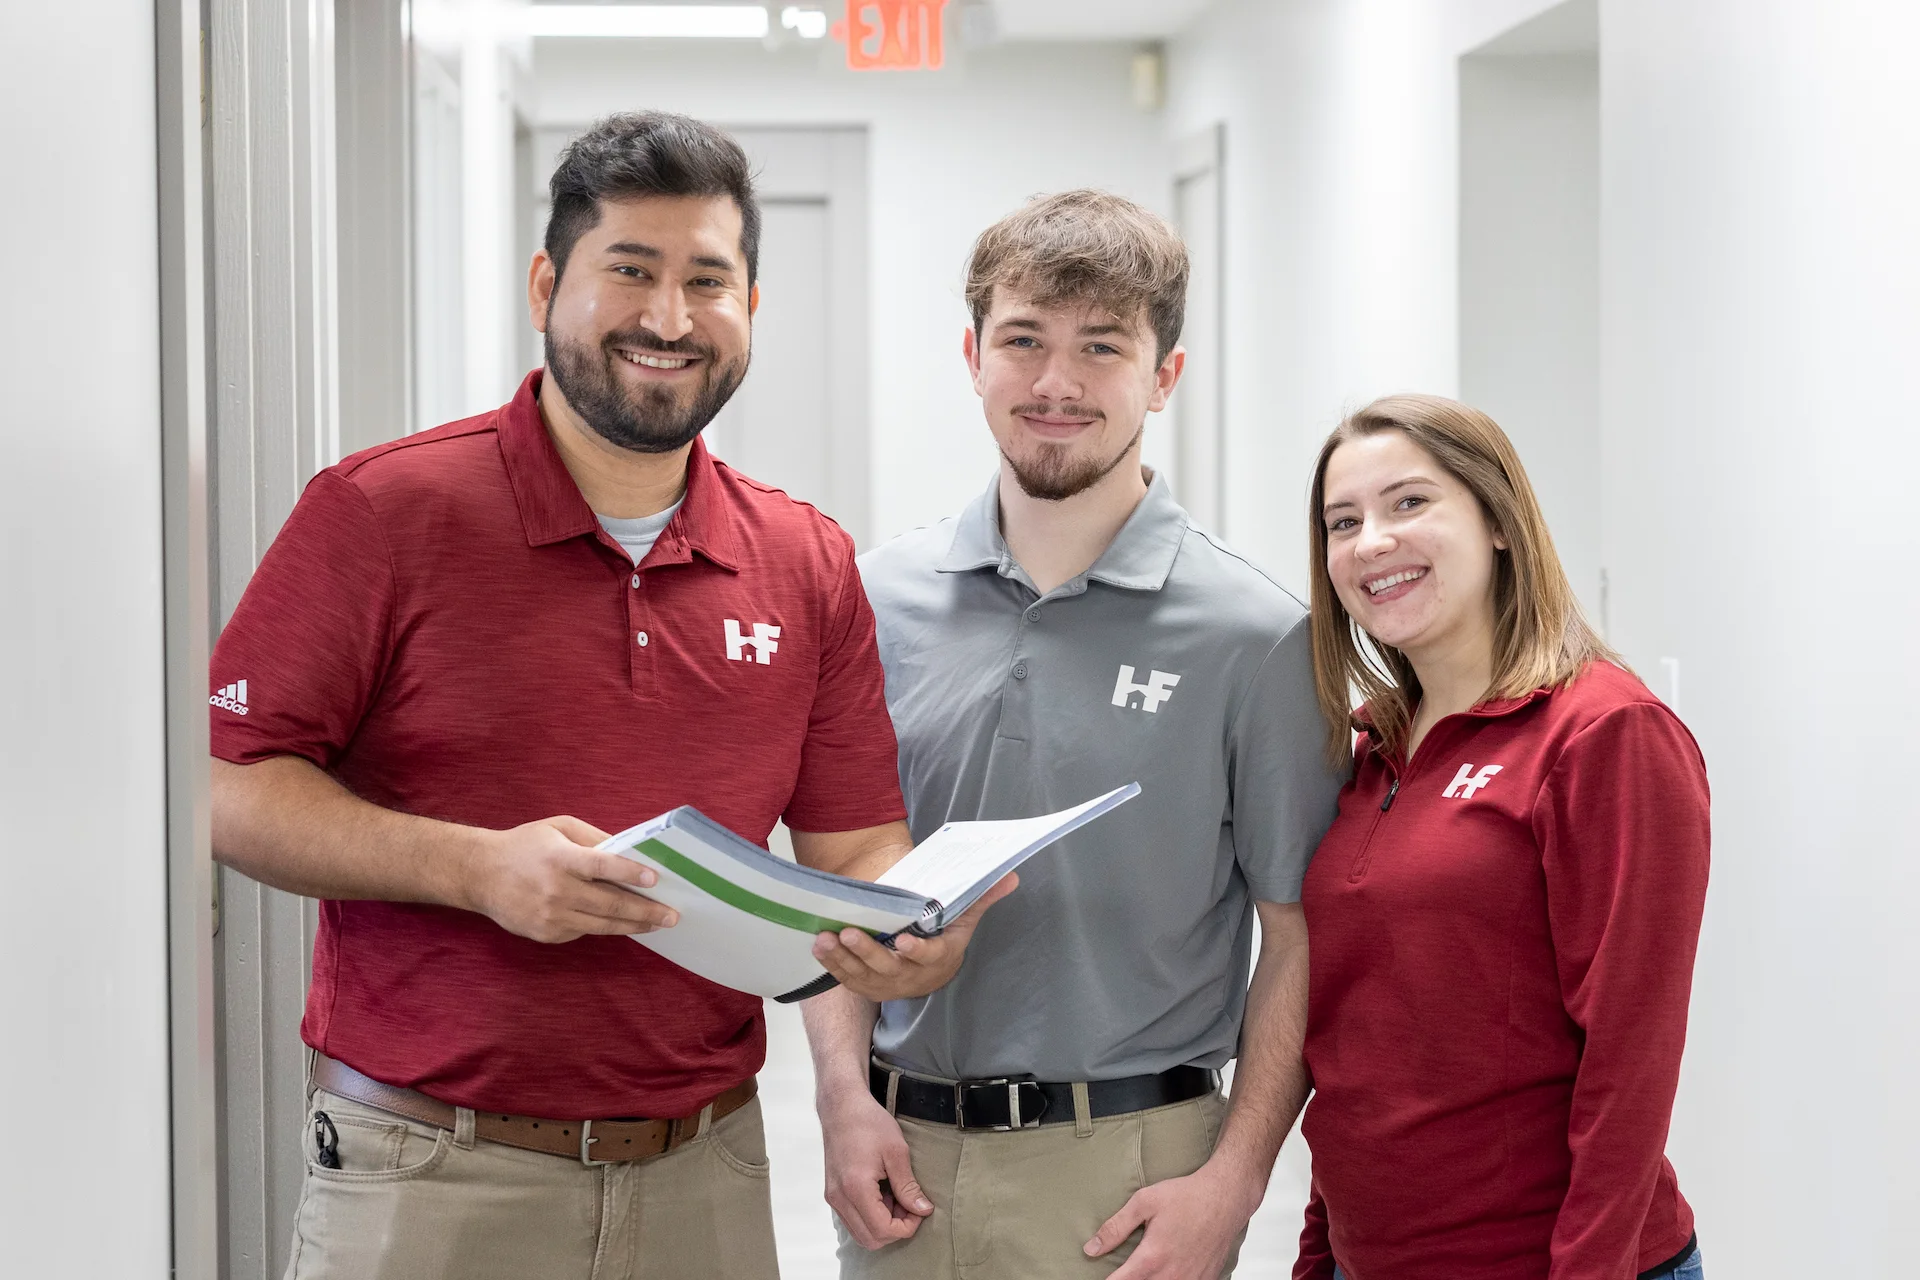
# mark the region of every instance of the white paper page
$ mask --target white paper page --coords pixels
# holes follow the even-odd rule
[[[1137,785],[1130,785],[1066,810],[1026,819],[953,822],[938,830],[876,880],[880,883],[901,887],[943,903],[954,903],[985,877],[1079,825],[1090,811],[1113,804],[1121,792],[1137,793]]]
[[[824,971],[810,953],[817,933],[775,922],[731,904],[679,874],[640,846],[612,850],[659,873],[656,886],[635,892],[677,910],[680,918],[675,927],[632,936],[635,941],[690,971],[724,986],[766,997],[781,995],[818,978]],[[918,911],[885,912],[788,885],[707,846],[689,831],[668,829],[654,837],[728,881],[733,888],[780,905],[859,927],[891,934],[918,921]]]

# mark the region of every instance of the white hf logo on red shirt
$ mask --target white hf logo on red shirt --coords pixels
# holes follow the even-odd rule
[[[1473,764],[1463,764],[1443,794],[1443,798],[1455,798],[1470,799],[1481,789],[1487,786],[1504,767],[1496,764],[1484,766],[1475,774]]]
[[[244,716],[248,714],[248,680],[242,679],[219,690],[210,696],[209,701],[210,705]]]
[[[1156,714],[1159,706],[1170,698],[1172,690],[1180,681],[1181,675],[1153,670],[1144,684],[1135,682],[1135,667],[1123,664],[1119,669],[1117,681],[1111,701],[1113,706],[1132,709],[1135,695],[1140,698],[1139,709]]]
[[[761,665],[769,665],[778,647],[777,641],[782,629],[778,626],[753,622],[750,635],[743,633],[742,625],[737,619],[725,619],[724,623],[728,657],[732,661],[748,661],[746,650],[752,648],[754,656],[751,660]]]

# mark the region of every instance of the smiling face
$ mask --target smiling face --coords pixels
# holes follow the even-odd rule
[[[1177,347],[1159,361],[1144,307],[1128,322],[1090,304],[1037,305],[1011,289],[999,288],[977,332],[968,328],[962,345],[995,442],[1020,487],[1030,497],[1059,501],[1089,489],[1137,454],[1147,412],[1163,409],[1184,365],[1184,350]]]
[[[1327,532],[1326,572],[1343,607],[1375,641],[1401,650],[1418,664],[1422,655],[1484,642],[1490,656],[1494,626],[1495,553],[1507,544],[1493,529],[1475,495],[1403,431],[1388,429],[1340,443],[1326,463],[1321,519]]]
[[[535,326],[546,335],[546,366],[567,404],[581,420],[608,443],[637,452],[666,453],[688,445],[722,408],[745,377],[750,355],[752,314],[758,302],[741,246],[742,218],[738,205],[723,197],[653,197],[602,201],[598,223],[578,237],[558,278],[545,251],[535,256],[528,294]]]

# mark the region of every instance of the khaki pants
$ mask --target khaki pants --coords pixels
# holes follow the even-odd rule
[[[1132,1252],[1141,1232],[1104,1257],[1088,1259],[1081,1249],[1103,1223],[1143,1186],[1196,1171],[1214,1151],[1227,1106],[1217,1091],[1203,1098],[1127,1115],[1087,1120],[1083,1106],[1077,1122],[1010,1132],[970,1132],[901,1118],[915,1176],[935,1207],[911,1238],[868,1252],[839,1223],[841,1280],[900,1280],[949,1277],[953,1280],[1047,1280],[1052,1277],[1093,1277],[1111,1274]],[[1223,1274],[1230,1274],[1237,1257],[1238,1243]]]
[[[571,1159],[474,1140],[472,1113],[462,1110],[451,1134],[316,1090],[309,1109],[325,1111],[338,1134],[339,1170],[314,1164],[311,1116],[303,1144],[308,1160],[286,1280],[688,1280],[695,1277],[772,1280],[777,1276],[765,1142],[758,1099],[708,1126],[706,1133],[672,1152],[649,1160],[589,1167]]]

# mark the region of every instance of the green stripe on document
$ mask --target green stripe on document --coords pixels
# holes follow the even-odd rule
[[[827,932],[837,933],[852,925],[818,916],[763,897],[728,880],[657,839],[649,839],[639,845],[637,849],[710,895],[740,910],[782,926],[812,934]]]

